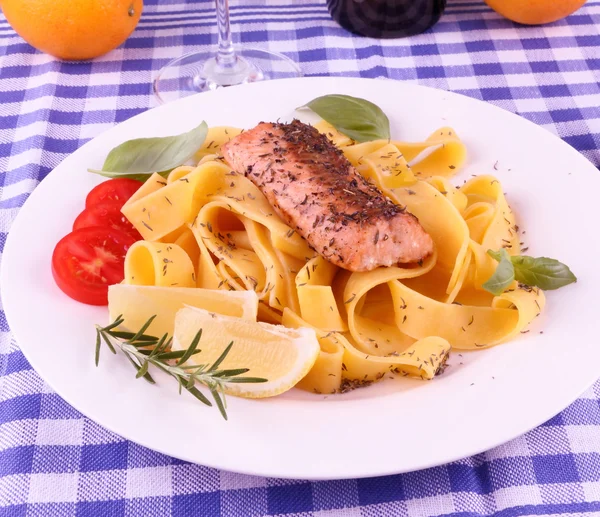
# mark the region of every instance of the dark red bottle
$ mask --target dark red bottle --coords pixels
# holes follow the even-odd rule
[[[421,33],[437,23],[446,6],[446,0],[327,0],[328,9],[333,19],[346,29],[360,35],[376,38],[395,38],[409,36]]]

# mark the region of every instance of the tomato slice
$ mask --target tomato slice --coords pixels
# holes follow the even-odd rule
[[[97,204],[109,202],[116,202],[123,206],[126,202],[143,184],[142,182],[128,178],[117,178],[103,182],[92,189],[88,194],[86,198],[86,208]]]
[[[134,238],[122,231],[111,228],[98,226],[78,229],[63,237],[55,247],[52,258],[52,270],[53,276],[59,288],[70,297],[83,303],[94,305],[108,305],[108,286],[122,281],[124,277],[124,261],[127,250],[135,242]]]
[[[121,213],[121,203],[112,201],[94,205],[85,208],[74,221],[73,230],[95,226],[105,226],[119,230],[121,230],[130,235],[136,240],[141,240],[142,236],[135,228],[131,222]]]

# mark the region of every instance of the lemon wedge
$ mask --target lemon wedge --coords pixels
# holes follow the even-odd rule
[[[152,316],[156,316],[145,334],[161,337],[166,333],[172,336],[174,332],[174,324],[176,312],[186,306],[198,307],[227,315],[241,318],[245,320],[256,321],[258,306],[258,297],[254,291],[231,291],[204,289],[198,288],[145,286],[122,284],[109,286],[108,302],[110,321],[114,321],[117,316],[122,315],[124,320],[123,327],[135,333]]]
[[[247,376],[265,378],[268,382],[256,383],[225,384],[224,391],[229,394],[247,398],[263,398],[278,395],[290,389],[306,375],[314,364],[320,351],[320,347],[314,329],[304,328],[292,329],[260,322],[253,322],[200,309],[187,307],[176,312],[173,350],[187,349],[200,329],[202,334],[198,347],[201,351],[190,359],[188,363],[211,365],[219,358],[229,343],[233,341],[233,346],[218,369],[248,368]]]

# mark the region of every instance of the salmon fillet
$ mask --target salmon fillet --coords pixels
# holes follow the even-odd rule
[[[434,251],[432,239],[424,230],[416,217],[384,196],[381,191],[358,173],[338,148],[324,135],[311,126],[296,120],[289,124],[277,123],[262,123],[234,138],[222,147],[224,158],[235,171],[246,176],[261,190],[276,212],[283,220],[305,238],[314,250],[333,264],[351,271],[367,271],[383,266],[420,262]]]

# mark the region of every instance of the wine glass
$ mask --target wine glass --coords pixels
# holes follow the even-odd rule
[[[154,81],[153,90],[160,103],[164,103],[197,93],[222,87],[271,79],[298,77],[302,75],[301,70],[295,62],[281,54],[264,50],[246,48],[234,49],[231,38],[228,0],[215,0],[217,13],[218,43],[217,52],[207,51],[189,53],[173,60],[160,70]]]

